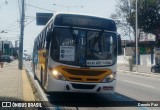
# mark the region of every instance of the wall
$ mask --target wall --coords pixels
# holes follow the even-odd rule
[[[149,66],[155,64],[155,57],[153,54],[153,64],[151,64],[151,54],[147,54],[149,55],[140,55],[140,65],[144,65]],[[128,64],[128,59],[132,56],[128,56],[122,55],[120,57],[119,55],[117,59],[118,63],[119,64]]]

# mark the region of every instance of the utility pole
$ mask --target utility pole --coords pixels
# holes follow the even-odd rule
[[[23,68],[23,42],[24,28],[24,19],[25,15],[24,8],[24,0],[22,0],[22,11],[21,12],[23,13],[20,14],[21,18],[20,17],[21,21],[20,20],[21,24],[21,28],[20,35],[19,50],[19,69],[22,70]]]
[[[138,72],[138,9],[137,8],[138,0],[136,0],[136,72]]]

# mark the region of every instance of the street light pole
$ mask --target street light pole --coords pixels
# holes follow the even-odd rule
[[[136,72],[138,72],[138,15],[137,4],[137,0],[136,1]]]
[[[20,36],[19,49],[19,66],[18,66],[21,71],[23,68],[23,42],[24,28],[24,16],[25,18],[24,9],[24,0],[22,0],[22,7],[21,20],[21,29]]]

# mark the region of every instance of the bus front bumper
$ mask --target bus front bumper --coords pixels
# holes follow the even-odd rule
[[[111,81],[113,82],[105,83],[89,83],[79,82],[63,81],[55,79],[51,77],[47,77],[49,78],[48,83],[47,91],[50,92],[72,92],[87,93],[105,93],[114,94],[115,92],[115,90],[116,80]]]

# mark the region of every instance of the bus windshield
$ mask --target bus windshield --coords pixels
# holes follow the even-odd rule
[[[70,28],[54,28],[52,40],[51,38],[51,47],[50,54],[52,59],[57,62],[66,64],[70,65],[86,67],[98,67],[112,65],[116,62],[117,50],[117,46],[116,33],[101,31],[89,30]]]

